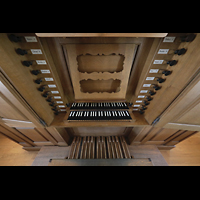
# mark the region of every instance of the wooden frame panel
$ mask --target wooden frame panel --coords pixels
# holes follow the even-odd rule
[[[42,134],[38,132],[37,129],[31,128],[17,128],[17,130],[27,137],[29,138],[34,142],[40,142],[44,141],[44,142],[48,141],[45,137],[41,135]]]
[[[63,46],[66,51],[66,55],[65,56],[68,61],[69,65],[68,66],[70,73],[75,96],[75,101],[81,101],[85,100],[89,101],[94,100],[105,100],[105,98],[109,100],[125,100],[128,83],[130,71],[131,69],[135,54],[135,48],[136,48],[135,44],[67,44]],[[120,72],[116,72],[112,73],[106,72],[101,73],[95,72],[95,70],[91,73],[83,73],[79,72],[78,68],[79,68],[78,64],[77,59],[80,55],[89,55],[93,55],[97,57],[99,55],[95,62],[99,63],[99,60],[107,58],[108,60],[109,55],[115,54],[116,55],[123,55],[125,58],[123,64],[123,70]],[[121,82],[119,91],[114,93],[102,92],[101,93],[97,92],[93,93],[94,94],[88,93],[82,93],[80,86],[81,80],[89,80],[87,79],[96,80],[118,80],[118,78]],[[95,65],[92,67],[95,68]],[[89,86],[92,87],[92,85]]]
[[[192,109],[199,105],[200,101],[199,100],[200,96],[199,92],[200,82],[200,70],[199,70],[196,76],[191,82],[185,90],[183,90],[173,103],[169,107],[162,115],[160,120],[156,126],[162,126],[172,128],[173,126],[178,127],[181,129],[188,129],[186,126],[194,128],[191,130],[195,130],[195,126],[197,131],[199,131],[199,115],[198,110],[194,110],[196,111],[191,115],[191,109]],[[180,121],[185,118],[182,117],[190,117],[191,119],[189,119],[187,124],[186,125],[185,121]],[[192,120],[193,117],[197,118],[193,120]],[[187,115],[190,114],[190,116]]]

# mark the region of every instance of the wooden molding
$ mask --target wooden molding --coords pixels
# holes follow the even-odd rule
[[[34,33],[39,37],[158,37],[162,38],[166,36],[167,36],[168,33]]]

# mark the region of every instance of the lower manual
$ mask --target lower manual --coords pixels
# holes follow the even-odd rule
[[[99,121],[106,120],[104,121],[111,120],[132,120],[132,119],[128,111],[127,110],[123,111],[118,111],[120,110],[115,111],[111,110],[112,111],[70,111],[70,113],[68,119],[70,121],[88,121],[101,120]]]

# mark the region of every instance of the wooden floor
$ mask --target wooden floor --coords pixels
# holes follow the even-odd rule
[[[160,151],[163,156],[167,162],[169,166],[200,166],[200,133],[198,133],[183,141],[176,145],[176,148],[169,150],[164,150]],[[0,134],[0,166],[31,166],[38,152],[39,151],[27,151],[22,149],[22,146],[5,137],[4,135]]]
[[[21,145],[19,145],[13,141],[4,136],[5,135],[0,134],[0,166],[31,166],[32,162],[33,162],[38,152],[39,151],[27,151],[23,149]]]
[[[169,166],[200,166],[200,133],[198,133],[177,144],[175,148],[168,151],[166,150],[160,151],[163,156],[167,162]]]

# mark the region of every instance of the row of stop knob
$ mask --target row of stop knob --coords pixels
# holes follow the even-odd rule
[[[145,100],[141,101],[144,103],[139,108],[140,115],[141,113],[142,115],[147,108],[147,107],[153,99],[151,96],[155,95],[156,93],[155,89],[156,90],[160,90],[161,88],[162,87],[157,84],[153,84],[153,86],[154,90],[150,90],[147,92],[151,95],[149,96],[147,96]],[[191,42],[195,39],[196,35],[195,34],[191,34],[186,36],[181,37],[181,42]],[[183,55],[187,52],[187,49],[185,48],[181,48],[176,50],[175,51],[174,49],[173,54],[177,54],[178,56]],[[178,62],[178,60],[169,60],[165,62],[167,63],[166,64],[170,66],[175,66]],[[172,71],[165,69],[161,69],[163,75],[168,76],[172,74]],[[167,80],[161,77],[157,77],[159,78],[154,79],[159,82],[157,83],[162,83],[166,81]]]

